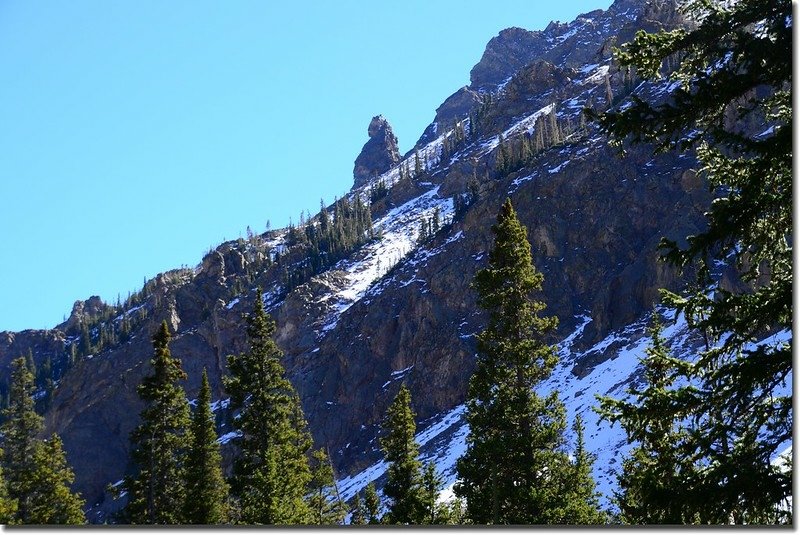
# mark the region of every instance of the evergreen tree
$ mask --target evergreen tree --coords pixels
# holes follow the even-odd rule
[[[415,148],[414,157],[414,178],[418,178],[422,172],[422,166],[419,153]]]
[[[319,525],[333,525],[342,524],[347,512],[347,506],[340,498],[334,475],[333,468],[325,451],[321,449],[313,451],[312,458],[312,476],[310,486],[310,493],[308,501],[312,516],[312,524]]]
[[[201,386],[191,425],[191,441],[186,460],[186,499],[184,507],[184,523],[206,525],[221,524],[228,522],[228,486],[222,474],[220,448],[217,439],[214,414],[211,410],[211,391],[206,372],[204,367]]]
[[[365,488],[364,500],[365,518],[367,524],[378,524],[382,522],[380,511],[380,500],[379,498],[373,482],[370,482]]]
[[[82,508],[85,501],[77,494],[71,492],[70,486],[74,481],[74,473],[67,463],[61,440],[55,433],[49,440],[36,442],[32,461],[36,468],[31,483],[26,523],[44,525],[55,524],[68,525],[85,524],[85,518]]]
[[[1,428],[4,448],[2,459],[3,472],[6,477],[7,487],[0,488],[0,514],[11,523],[32,524],[76,524],[85,522],[81,508],[84,503],[78,495],[71,492],[69,487],[75,478],[67,465],[60,438],[54,434],[48,442],[35,438],[42,428],[42,418],[35,413],[33,397],[34,377],[27,364],[26,359],[21,357],[12,362],[12,380],[9,405],[5,412],[6,419]]]
[[[353,498],[353,502],[350,509],[351,513],[350,525],[363,525],[367,524],[366,511],[365,507],[362,501],[360,492],[357,492]]]
[[[507,172],[510,162],[510,157],[508,148],[502,134],[501,133],[498,137],[497,153],[496,154],[495,167],[500,174],[503,175]]]
[[[644,383],[641,388],[628,388],[632,401],[601,397],[600,415],[613,423],[619,422],[625,431],[629,442],[636,444],[623,461],[622,471],[618,476],[619,490],[615,492],[615,501],[620,511],[620,521],[630,524],[681,524],[693,522],[692,503],[696,498],[684,486],[683,480],[694,478],[691,474],[697,469],[683,450],[689,437],[686,430],[679,425],[670,407],[672,403],[670,390],[688,364],[670,355],[662,334],[662,326],[658,314],[654,312],[650,329],[651,343],[641,361]]]
[[[383,491],[389,502],[388,522],[395,524],[415,524],[420,522],[423,508],[421,482],[421,466],[418,445],[415,440],[416,425],[410,404],[411,400],[410,393],[406,386],[402,385],[395,399],[388,409],[382,428],[384,434],[380,441],[388,465],[386,482]]]
[[[234,464],[233,492],[238,501],[242,522],[249,524],[303,524],[310,521],[310,511],[304,498],[306,489],[311,478],[307,455],[312,443],[296,392],[287,378],[281,362],[282,353],[272,338],[276,328],[275,323],[264,311],[262,291],[258,289],[253,311],[247,318],[247,333],[250,344],[249,352],[228,356],[228,367],[231,375],[225,381],[226,389],[231,397],[231,408],[240,412],[235,423],[242,435],[234,440],[241,452]]]
[[[80,325],[80,340],[79,351],[82,356],[86,356],[92,353],[92,342],[90,333],[87,325],[83,319]]]
[[[0,463],[0,524],[7,525],[14,523],[16,518],[17,508],[17,501],[10,496],[7,483],[2,469],[2,465]],[[3,453],[0,449],[0,459],[3,459]]]
[[[563,471],[570,470],[568,458],[562,450],[564,441],[565,411],[555,392],[542,399],[533,389],[550,374],[557,361],[555,347],[545,344],[544,337],[557,326],[557,318],[539,316],[546,305],[529,297],[532,292],[541,290],[543,277],[533,266],[526,232],[508,199],[503,205],[494,226],[495,244],[489,255],[489,266],[476,274],[473,285],[477,292],[479,306],[489,313],[488,327],[478,335],[478,360],[469,384],[466,418],[470,428],[466,453],[456,462],[459,479],[455,487],[456,496],[466,498],[467,516],[477,524],[523,524],[564,523],[572,520],[554,513],[565,509],[564,501],[571,491]]]
[[[427,241],[429,237],[428,228],[428,222],[423,216],[420,220],[419,233],[418,231],[417,244],[421,244]]]
[[[121,518],[132,524],[182,524],[185,499],[185,458],[190,439],[189,427],[190,423],[189,407],[183,387],[179,383],[186,378],[179,359],[172,357],[168,346],[171,338],[167,322],[163,321],[153,338],[154,356],[150,361],[153,371],[152,375],[146,376],[137,389],[139,396],[146,405],[140,414],[140,423],[131,434],[132,449],[131,458],[135,466],[135,472],[125,477],[122,487],[128,494],[128,500]]]
[[[431,227],[432,234],[436,234],[439,230],[441,225],[441,211],[438,205],[434,208],[431,220]]]
[[[572,428],[576,438],[576,446],[571,470],[565,470],[564,474],[569,478],[562,484],[567,493],[563,510],[558,515],[563,523],[578,525],[597,525],[606,523],[607,515],[601,511],[599,500],[600,495],[596,490],[596,485],[591,473],[595,456],[586,450],[584,436],[585,429],[582,417],[577,414]]]
[[[792,474],[770,463],[790,443],[792,435],[792,395],[788,378],[792,369],[792,342],[757,343],[776,329],[790,331],[792,319],[792,119],[791,93],[792,71],[792,3],[767,0],[745,0],[729,3],[694,0],[683,8],[699,23],[695,29],[650,34],[642,32],[617,55],[622,66],[633,66],[642,78],[658,79],[666,59],[674,59],[669,79],[681,83],[667,103],[635,98],[632,105],[600,115],[600,124],[617,141],[652,143],[660,150],[696,148],[704,176],[717,196],[709,211],[707,229],[688,239],[685,247],[668,240],[661,240],[666,259],[680,268],[693,267],[698,275],[694,286],[681,295],[666,293],[665,303],[685,315],[688,324],[710,342],[685,371],[685,379],[696,388],[673,387],[670,411],[673,415],[691,414],[687,453],[704,467],[696,476],[683,480],[685,488],[700,497],[693,507],[700,523],[771,523],[785,520],[774,509],[791,495]],[[736,265],[747,287],[736,291],[712,274],[717,262]]]
[[[5,421],[2,426],[3,445],[4,451],[2,467],[6,478],[10,498],[17,503],[16,519],[18,523],[30,523],[31,505],[34,479],[36,470],[35,456],[37,441],[36,436],[43,427],[42,417],[36,414],[32,397],[34,389],[34,377],[27,367],[25,358],[21,357],[11,363],[11,383],[9,395],[9,406],[5,413]]]
[[[421,490],[421,501],[422,509],[419,523],[427,525],[444,524],[447,520],[447,511],[441,506],[437,502],[439,494],[442,488],[443,481],[440,475],[436,471],[435,463],[427,462],[422,472],[420,484]]]

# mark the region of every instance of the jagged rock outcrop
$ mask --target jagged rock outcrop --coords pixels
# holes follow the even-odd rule
[[[426,129],[423,133],[418,144],[419,145],[433,140],[441,129],[445,129],[451,126],[454,122],[462,119],[467,116],[472,109],[480,102],[481,97],[479,92],[473,89],[468,86],[464,86],[451,95],[437,108],[434,120]],[[413,152],[413,148],[409,153]]]
[[[473,68],[470,73],[471,85],[478,89],[490,89],[500,84],[518,70],[526,65],[536,57],[537,50],[541,47],[543,39],[542,32],[536,32],[516,27],[503,30],[490,40],[480,60]]]
[[[358,188],[389,169],[400,160],[398,141],[389,123],[381,114],[372,118],[368,128],[369,139],[363,147],[355,162],[353,174],[354,178],[354,188]]]

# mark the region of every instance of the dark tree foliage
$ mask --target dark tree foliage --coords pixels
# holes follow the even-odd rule
[[[375,203],[388,195],[389,189],[385,180],[386,179],[380,178],[370,190],[370,200],[371,204]]]
[[[419,447],[415,439],[416,426],[412,409],[410,393],[406,386],[402,385],[395,399],[388,409],[382,427],[383,435],[380,440],[387,464],[387,480],[383,490],[384,494],[389,501],[389,511],[384,521],[394,524],[420,524],[423,511],[421,476],[421,463],[419,459]]]
[[[695,465],[685,450],[689,434],[680,423],[687,415],[674,413],[671,391],[679,377],[686,372],[687,363],[671,356],[662,333],[662,326],[658,313],[654,313],[650,329],[651,343],[641,361],[643,372],[643,386],[628,388],[631,400],[618,400],[608,397],[601,397],[600,415],[612,422],[619,422],[625,431],[629,442],[637,445],[625,457],[618,478],[619,490],[615,492],[614,500],[620,511],[620,520],[627,524],[683,524],[695,521],[693,502],[695,498],[683,486],[685,480],[694,478]]]
[[[334,471],[328,455],[325,450],[319,449],[312,452],[311,477],[309,488],[308,502],[312,518],[311,523],[317,525],[337,525],[342,524],[347,513],[347,505],[341,498],[338,492]]]
[[[140,415],[140,423],[131,434],[132,451],[131,458],[135,467],[134,473],[125,477],[122,487],[127,493],[128,501],[121,518],[125,522],[136,524],[181,524],[184,520],[186,454],[190,438],[190,412],[184,389],[179,383],[187,378],[179,359],[172,357],[169,347],[171,337],[167,323],[163,321],[153,338],[154,357],[149,361],[154,373],[145,377],[137,390],[145,406]]]
[[[305,497],[311,475],[307,456],[312,444],[298,396],[288,379],[281,361],[283,354],[273,339],[276,327],[274,322],[264,310],[262,291],[258,289],[253,310],[247,317],[247,334],[250,345],[248,352],[227,357],[230,376],[225,379],[225,387],[231,397],[231,409],[240,413],[233,423],[242,435],[234,440],[241,453],[235,460],[232,490],[237,502],[241,522],[247,524],[306,524],[312,519]]]
[[[78,494],[71,492],[70,487],[74,480],[74,473],[67,463],[61,439],[55,434],[47,440],[37,442],[34,452],[33,462],[36,468],[31,483],[27,523],[41,525],[76,525],[85,523],[85,517],[83,511],[84,501]]]
[[[708,348],[700,353],[684,373],[692,387],[673,388],[672,412],[690,414],[688,453],[702,469],[682,482],[687,491],[696,494],[695,510],[698,521],[713,523],[770,523],[789,519],[774,509],[791,494],[792,474],[770,463],[792,438],[792,398],[785,383],[792,369],[791,341],[757,344],[775,329],[790,329],[792,317],[792,213],[791,3],[771,0],[744,0],[732,3],[693,0],[684,8],[698,23],[696,29],[649,34],[642,31],[616,55],[623,66],[635,66],[640,77],[658,79],[663,62],[676,58],[678,65],[668,76],[681,84],[667,102],[647,102],[632,94],[632,106],[599,115],[600,125],[618,142],[650,142],[660,151],[696,149],[705,176],[716,197],[707,215],[708,226],[703,233],[688,237],[686,246],[662,239],[665,259],[680,268],[696,268],[697,282],[682,295],[665,293],[666,304],[685,314],[688,324],[708,340]],[[713,276],[715,263],[736,264],[746,288],[732,289]]]
[[[33,400],[34,378],[25,359],[21,357],[12,362],[12,378],[9,405],[5,412],[6,419],[2,426],[3,445],[2,468],[6,480],[0,495],[0,511],[6,523],[23,524],[83,524],[85,520],[82,510],[83,502],[79,495],[72,493],[70,489],[74,476],[66,461],[60,438],[54,434],[47,442],[36,438],[42,427],[42,418],[35,413]]]
[[[441,504],[437,503],[443,484],[443,478],[437,473],[435,463],[427,462],[421,472],[420,485],[421,511],[419,523],[425,525],[445,524],[450,520],[448,508]]]
[[[284,281],[287,292],[305,282],[312,276],[335,264],[357,248],[375,238],[372,223],[372,218],[369,203],[362,202],[360,196],[356,195],[352,201],[346,197],[336,201],[333,206],[333,218],[323,205],[317,217],[307,222],[301,232],[299,227],[295,227],[293,243],[305,248],[304,258],[284,274]]]
[[[364,525],[367,523],[366,518],[366,511],[363,503],[361,497],[361,493],[357,492],[353,498],[352,503],[350,507],[351,516],[350,521],[350,525]]]
[[[184,507],[184,523],[205,525],[224,524],[229,520],[228,509],[228,486],[222,474],[220,448],[217,439],[214,414],[211,410],[211,391],[205,368],[202,375],[201,386],[191,424],[191,441],[186,460],[186,499]]]
[[[607,515],[601,511],[599,501],[600,493],[597,492],[595,482],[591,473],[595,455],[586,450],[584,435],[585,429],[582,417],[578,413],[573,424],[573,429],[576,439],[576,446],[574,452],[574,458],[570,467],[562,472],[568,478],[562,484],[565,491],[563,510],[556,515],[571,524],[580,525],[601,525],[607,522]]]
[[[2,465],[0,462],[0,524],[7,525],[14,523],[17,510],[17,501],[10,496],[6,479],[2,469]],[[0,459],[3,459],[3,453],[0,449]]]
[[[456,495],[466,499],[466,514],[473,522],[483,524],[533,524],[574,523],[581,520],[565,514],[572,510],[566,500],[576,497],[574,471],[564,450],[565,411],[555,392],[543,398],[534,391],[535,387],[550,375],[557,361],[556,349],[545,342],[544,337],[556,327],[557,318],[540,316],[545,304],[530,297],[531,293],[541,290],[543,276],[533,267],[526,229],[519,221],[509,198],[503,205],[494,226],[495,244],[489,255],[489,266],[476,274],[473,285],[477,292],[479,306],[489,313],[488,327],[478,335],[478,360],[469,384],[466,418],[470,427],[466,452],[457,462],[459,480],[455,487]]]
[[[364,506],[365,514],[364,516],[367,524],[377,524],[381,523],[381,513],[380,500],[379,498],[373,482],[371,482],[365,487],[364,496]]]
[[[16,518],[19,523],[29,523],[33,480],[36,469],[34,458],[38,441],[35,437],[43,427],[42,417],[36,414],[33,400],[34,378],[26,363],[26,359],[21,357],[12,361],[11,384],[8,408],[5,412],[5,421],[2,427],[3,445],[3,469],[7,480],[9,496],[17,502],[17,513]]]

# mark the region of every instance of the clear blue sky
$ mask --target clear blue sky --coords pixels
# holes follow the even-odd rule
[[[529,0],[380,2],[170,1],[55,1],[1,0],[0,5],[0,331],[54,327],[76,301],[96,294],[109,301],[140,287],[144,278],[182,265],[195,266],[209,247],[244,234],[247,226],[262,232],[268,219],[276,229],[306,209],[316,212],[321,197],[328,203],[351,188],[354,159],[367,139],[366,128],[372,115],[384,114],[393,126],[403,151],[410,148],[433,117],[435,109],[449,94],[469,82],[469,70],[479,59],[488,40],[507,26],[542,29],[552,20],[570,21],[578,14],[610,5],[611,0],[533,2]]]

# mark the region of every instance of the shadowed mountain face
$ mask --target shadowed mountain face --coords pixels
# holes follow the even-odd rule
[[[121,479],[128,468],[128,438],[142,408],[135,388],[149,371],[152,334],[165,318],[173,331],[172,354],[183,360],[188,398],[196,398],[203,368],[208,369],[223,444],[230,438],[232,416],[226,412],[221,378],[226,372],[226,355],[246,349],[242,315],[251,309],[257,285],[264,289],[266,306],[278,323],[277,342],[286,353],[284,365],[299,393],[317,446],[327,446],[340,477],[355,473],[380,459],[376,432],[386,408],[403,382],[409,385],[421,428],[463,402],[474,361],[475,335],[485,324],[469,285],[476,271],[485,266],[492,235],[489,229],[503,200],[510,196],[527,230],[536,267],[545,274],[543,299],[561,322],[554,343],[569,337],[568,351],[562,353],[561,382],[588,377],[616,358],[619,345],[597,343],[641,320],[656,303],[659,287],[677,287],[681,280],[657,258],[656,247],[661,235],[677,240],[701,230],[711,194],[693,171],[694,155],[669,153],[654,157],[647,147],[630,148],[623,159],[580,115],[584,107],[603,109],[635,92],[668,98],[669,86],[641,83],[611,60],[611,45],[629,39],[637,29],[670,28],[681,22],[669,2],[618,0],[607,10],[588,13],[567,24],[552,23],[542,32],[511,28],[492,39],[471,74],[471,86],[458,90],[442,104],[412,153],[401,159],[390,125],[382,116],[373,117],[368,129],[369,139],[355,162],[354,185],[346,198],[370,204],[375,237],[332,262],[311,266],[308,235],[284,229],[223,244],[207,254],[197,267],[160,274],[133,300],[119,306],[105,305],[95,298],[76,304],[68,321],[50,330],[0,334],[0,373],[7,379],[10,360],[31,350],[37,365],[51,359],[56,387],[45,396],[46,433],[59,433],[95,522],[115,507],[105,488]],[[620,389],[636,375],[628,368],[605,383]],[[329,206],[330,225],[346,216]],[[596,432],[594,416],[588,418],[587,437]],[[423,221],[430,238],[419,240]],[[388,189],[376,195],[378,182]],[[441,219],[434,232],[434,213]],[[233,452],[224,447],[228,464]],[[595,392],[580,390],[590,400]],[[308,224],[321,225],[317,216]]]

